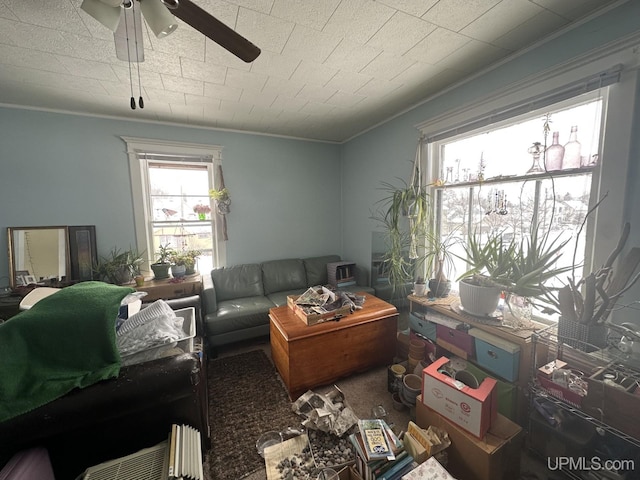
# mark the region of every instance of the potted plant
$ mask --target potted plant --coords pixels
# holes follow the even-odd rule
[[[377,212],[372,216],[384,229],[386,246],[386,250],[381,259],[395,298],[401,298],[407,294],[410,287],[417,278],[423,275],[425,255],[420,250],[420,246],[424,245],[428,226],[429,196],[425,188],[420,186],[404,183],[399,187],[383,181],[381,188],[387,192],[387,196],[380,200]]]
[[[459,239],[455,236],[460,228],[455,228],[446,235],[442,237],[436,233],[431,232],[427,235],[427,239],[425,259],[425,270],[433,275],[428,282],[429,294],[432,297],[436,297],[440,298],[448,296],[451,290],[452,283],[447,274],[453,268],[453,246],[459,243]]]
[[[93,268],[94,273],[97,278],[108,283],[120,285],[130,283],[133,277],[140,274],[140,268],[144,260],[142,255],[136,250],[131,248],[123,251],[115,247],[105,256],[100,256]]]
[[[519,241],[514,238],[508,241],[503,240],[502,233],[489,234],[487,240],[482,243],[482,235],[477,232],[469,236],[468,243],[463,246],[467,258],[460,257],[472,267],[460,276],[460,301],[463,309],[472,315],[483,316],[491,315],[497,307],[502,291],[507,295],[507,303],[510,307],[510,296],[514,295],[529,300],[545,297],[550,289],[544,286],[546,281],[561,274],[572,270],[573,266],[559,267],[554,266],[563,248],[569,240],[550,239],[548,233],[540,235],[537,225],[531,229],[529,236]]]
[[[192,275],[196,273],[195,267],[197,260],[202,254],[200,250],[195,249],[191,249],[184,252],[184,257],[185,257],[184,261],[186,268],[185,275]]]
[[[160,244],[157,253],[157,261],[150,265],[156,279],[162,279],[169,278],[169,270],[171,265],[170,260],[172,256],[175,252],[168,243],[164,245]]]
[[[420,276],[419,275],[414,283],[414,295],[418,296],[422,296],[426,295],[427,291],[427,285],[425,282],[424,277]]]

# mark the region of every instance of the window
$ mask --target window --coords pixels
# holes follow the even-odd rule
[[[219,223],[209,192],[216,185],[215,176],[220,163],[220,147],[210,146],[201,146],[125,138],[129,148],[130,165],[133,185],[137,243],[140,250],[146,252],[151,264],[156,259],[155,254],[161,245],[169,244],[175,251],[199,250],[202,254],[198,259],[198,270],[202,272],[223,264],[223,243],[218,240]]]
[[[430,169],[439,181],[432,191],[435,202],[435,229],[440,238],[448,237],[454,240],[453,252],[463,257],[463,245],[470,234],[479,234],[483,237],[499,234],[507,241],[525,239],[537,224],[540,233],[549,232],[549,239],[567,243],[555,266],[582,265],[585,261],[586,242],[583,226],[587,213],[594,202],[592,196],[593,173],[599,162],[599,152],[604,101],[604,91],[600,90],[552,106],[432,143],[430,147],[432,165]],[[463,260],[455,259],[449,277],[454,280],[468,268]],[[576,278],[582,277],[582,269],[576,268]],[[561,286],[558,278],[554,286]],[[557,149],[561,155],[554,156]]]

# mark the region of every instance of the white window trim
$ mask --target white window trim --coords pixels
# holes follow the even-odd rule
[[[588,238],[595,238],[592,252],[586,252],[595,266],[602,264],[616,245],[624,220],[624,204],[626,196],[626,180],[632,144],[632,130],[634,109],[636,102],[638,79],[638,58],[633,51],[638,42],[635,36],[554,68],[534,75],[465,107],[458,108],[431,119],[416,126],[423,136],[428,137],[452,128],[471,118],[477,118],[513,104],[592,76],[617,64],[622,66],[619,82],[609,92],[604,114],[607,124],[601,147],[601,158],[606,168],[596,167],[593,172],[594,177],[592,201],[596,201],[607,192],[607,199],[599,207],[592,223],[594,230],[587,232]],[[430,161],[432,156],[427,145],[426,164],[422,170],[432,179],[436,168]]]
[[[153,261],[152,240],[148,229],[150,216],[147,203],[148,193],[146,189],[147,183],[147,166],[143,158],[139,157],[139,153],[150,152],[179,156],[180,155],[209,156],[213,158],[214,171],[222,162],[222,153],[223,147],[215,145],[196,144],[161,140],[121,136],[127,147],[127,153],[129,161],[134,217],[134,225],[137,250],[147,252],[148,260]],[[213,247],[214,265],[221,266],[226,265],[226,245],[219,234],[219,226],[214,216],[213,224],[214,228],[214,238]],[[145,268],[149,269],[148,263]]]

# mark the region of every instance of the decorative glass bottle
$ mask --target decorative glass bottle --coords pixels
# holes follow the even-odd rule
[[[563,160],[565,149],[562,145],[559,144],[559,132],[553,132],[553,140],[551,145],[547,148],[545,156],[545,166],[547,171],[561,170],[563,167]]]
[[[564,155],[562,163],[562,169],[568,169],[579,168],[581,165],[581,145],[577,138],[577,126],[572,126],[570,135],[569,140],[564,146]]]

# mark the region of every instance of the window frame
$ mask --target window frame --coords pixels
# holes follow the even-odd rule
[[[515,102],[525,103],[529,99],[569,83],[578,81],[610,67],[615,62],[621,62],[619,81],[610,86],[602,119],[607,122],[602,131],[602,141],[600,147],[600,163],[593,171],[594,178],[591,199],[597,199],[606,193],[607,198],[594,213],[586,229],[586,242],[590,247],[585,253],[585,271],[591,265],[602,265],[616,245],[625,220],[629,213],[625,206],[628,185],[626,180],[633,146],[634,111],[638,101],[640,78],[639,70],[628,63],[630,47],[627,41],[575,58],[565,63],[537,73],[503,89],[479,98],[473,103],[446,111],[415,126],[424,138],[465,123],[469,119],[503,109]],[[435,177],[430,145],[424,141],[423,170],[426,184]],[[616,317],[615,311],[612,315],[613,322]]]
[[[222,153],[223,147],[215,145],[194,144],[153,139],[148,139],[122,136],[121,139],[126,143],[131,179],[136,245],[139,251],[147,252],[146,262],[143,268],[150,271],[150,264],[155,260],[153,248],[153,227],[154,222],[150,207],[150,199],[148,169],[150,163],[159,163],[157,159],[148,159],[144,157],[144,153],[151,153],[184,158],[185,165],[194,164],[188,158],[203,157],[211,157],[212,161],[207,164],[210,185],[215,185],[215,175],[217,166],[222,164]],[[213,214],[211,218],[213,259],[214,266],[222,266],[226,264],[226,251],[225,244],[220,235],[221,227],[218,216]]]

